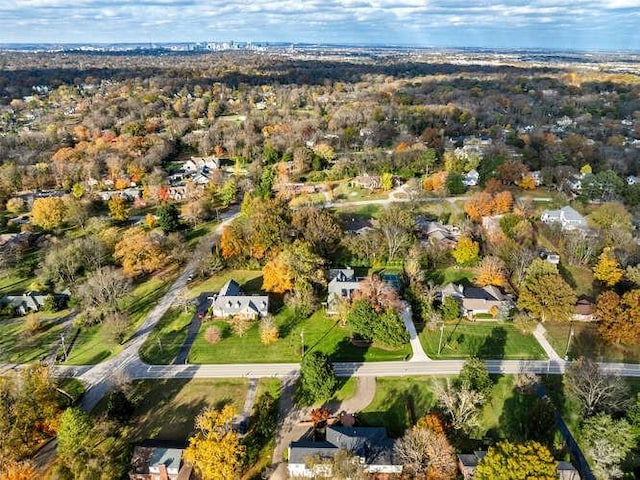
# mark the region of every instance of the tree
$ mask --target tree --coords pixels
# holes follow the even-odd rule
[[[381,313],[388,309],[400,310],[401,303],[398,291],[390,284],[382,280],[380,276],[376,274],[372,274],[360,282],[357,289],[353,292],[352,297],[353,301],[364,300],[368,302],[377,313]]]
[[[78,289],[77,295],[82,305],[87,309],[99,312],[111,312],[119,310],[119,303],[131,289],[131,281],[124,275],[122,271],[111,266],[107,266],[101,268],[90,274],[85,282]]]
[[[265,316],[260,323],[260,337],[261,343],[266,344],[271,344],[277,342],[279,337],[279,333],[278,328],[271,316]]]
[[[65,222],[75,227],[85,228],[87,222],[91,216],[91,211],[90,204],[79,200],[71,196],[65,196],[63,199],[65,206]]]
[[[382,190],[386,191],[390,191],[393,187],[393,174],[388,172],[382,173],[382,174],[380,178],[380,182]]]
[[[599,412],[615,412],[625,409],[628,397],[628,390],[622,379],[616,376],[603,375],[598,364],[592,360],[585,357],[581,357],[570,365],[565,374],[565,382],[569,391],[580,403],[584,416],[591,416]]]
[[[477,261],[479,253],[479,244],[467,236],[462,236],[458,241],[456,246],[451,253],[454,258],[459,265],[470,265]]]
[[[224,227],[221,234],[220,243],[221,253],[224,259],[228,259],[233,257],[237,257],[248,252],[249,246],[245,237],[244,226],[241,220],[235,220]]]
[[[470,197],[465,203],[464,208],[466,214],[475,222],[479,222],[484,216],[488,216],[493,213],[495,206],[493,197],[490,193],[484,192],[479,192]]]
[[[28,462],[6,461],[0,465],[0,480],[32,480],[38,477],[38,471]]]
[[[108,201],[108,205],[109,213],[110,217],[117,222],[122,222],[126,221],[129,217],[129,211],[126,200],[120,195],[115,195]]]
[[[456,430],[462,431],[468,434],[479,425],[480,412],[486,396],[467,385],[453,386],[448,380],[445,387],[440,383],[436,383],[434,390],[439,404],[443,409],[449,418],[452,427]]]
[[[632,428],[625,419],[613,420],[611,416],[604,413],[600,413],[584,421],[581,433],[582,440],[587,444],[586,452],[594,461],[594,472],[598,478],[618,478],[623,475],[619,465],[636,444]]]
[[[404,466],[404,471],[414,476],[413,478],[426,478],[432,480],[452,480],[456,478],[457,468],[456,458],[453,449],[443,432],[437,432],[423,427],[416,426],[408,430],[402,438],[397,441],[394,449],[397,456]]]
[[[615,291],[606,291],[599,295],[596,301],[595,316],[598,320],[598,331],[602,337],[609,342],[620,343],[635,344],[640,342],[640,289],[635,289],[625,292],[621,298]]]
[[[557,476],[557,463],[548,449],[537,442],[529,442],[522,444],[513,443],[506,441],[502,441],[489,448],[486,456],[479,462],[474,474],[474,480],[535,480],[555,480]]]
[[[598,262],[593,269],[595,278],[601,281],[610,287],[615,285],[622,279],[624,272],[615,257],[613,250],[609,247],[605,247],[599,258]]]
[[[626,209],[622,203],[618,202],[608,202],[599,206],[590,216],[591,221],[600,228],[607,230],[613,228],[617,228],[625,230],[630,230],[632,226],[632,214]]]
[[[495,194],[494,199],[494,214],[498,215],[507,213],[511,211],[513,206],[513,197],[510,191],[502,191]]]
[[[461,312],[461,308],[459,302],[452,296],[446,296],[443,300],[441,305],[440,310],[442,317],[445,321],[455,321],[459,319]]]
[[[465,361],[458,377],[457,377],[455,385],[459,387],[467,385],[466,386],[482,394],[487,398],[488,398],[493,387],[493,383],[491,379],[486,365],[480,358],[472,357],[465,360]]]
[[[237,478],[242,465],[242,459],[246,448],[240,443],[238,435],[233,429],[231,423],[235,415],[235,409],[230,405],[226,405],[221,410],[207,408],[196,417],[195,424],[196,432],[189,440],[189,444],[184,453],[185,460],[191,462],[203,480],[229,480]]]
[[[187,203],[183,203],[180,209],[180,215],[184,220],[194,226],[197,225],[209,216],[209,203],[203,199],[196,199]],[[155,225],[155,217],[151,216],[154,220],[154,227]]]
[[[374,325],[373,334],[373,340],[377,343],[393,347],[399,347],[405,344],[409,341],[409,335],[402,319],[398,313],[391,309],[387,309],[386,311],[379,315]]]
[[[158,221],[158,226],[162,229],[165,234],[171,232],[175,232],[181,228],[180,219],[180,215],[178,209],[175,204],[171,203],[160,205],[157,211]]]
[[[31,215],[32,223],[37,226],[39,226],[45,230],[52,230],[60,227],[63,223],[65,219],[66,207],[62,198],[56,197],[46,197],[44,198],[38,198],[34,200]]]
[[[315,351],[304,356],[301,365],[300,378],[298,388],[298,402],[304,405],[308,405],[331,398],[337,387],[337,381],[333,367],[327,356],[319,352]]]
[[[475,283],[481,286],[493,285],[496,286],[505,286],[507,282],[507,275],[505,263],[499,257],[493,256],[486,256],[482,261],[476,272]]]
[[[234,179],[230,178],[223,184],[218,193],[219,198],[222,206],[225,208],[227,207],[236,201],[237,193],[237,185]]]
[[[338,247],[343,236],[343,232],[335,216],[328,209],[321,209],[314,207],[303,207],[293,212],[292,217],[292,226],[306,242],[308,242],[314,252],[325,258],[335,252]]]
[[[450,195],[460,195],[466,191],[463,181],[463,176],[459,173],[454,171],[450,171],[447,176],[445,184],[447,191]]]
[[[414,226],[414,218],[411,212],[403,206],[398,204],[393,204],[383,209],[380,213],[378,220],[380,230],[383,234],[387,245],[387,257],[389,262],[394,261],[396,257],[405,251],[410,245],[412,238],[411,232]]]
[[[83,461],[79,457],[83,457],[87,449],[87,444],[91,439],[93,424],[90,416],[80,408],[75,407],[66,409],[60,417],[57,435],[57,455],[66,462],[72,462]]]
[[[140,227],[133,227],[123,233],[122,239],[115,245],[114,258],[120,261],[126,274],[134,276],[136,275],[150,273],[160,268],[165,265],[168,259],[162,247],[158,238],[147,233]]]
[[[369,301],[361,300],[354,300],[354,301],[347,315],[347,323],[351,326],[352,330],[366,340],[372,340],[374,336],[374,325],[377,319],[378,314]]]
[[[263,289],[268,292],[281,293],[290,291],[298,287],[302,287],[306,284],[311,285],[323,285],[325,280],[322,268],[324,260],[316,254],[312,252],[308,244],[302,241],[297,241],[292,244],[286,245],[274,259],[266,263],[263,269]]]
[[[560,321],[569,319],[573,313],[574,306],[577,299],[573,289],[569,286],[558,272],[556,266],[538,258],[530,264],[525,278],[520,286],[519,296],[517,304],[518,308],[526,310],[543,321],[551,319]]]
[[[204,337],[207,342],[211,344],[215,344],[220,342],[223,338],[222,331],[218,326],[212,326],[205,329]]]

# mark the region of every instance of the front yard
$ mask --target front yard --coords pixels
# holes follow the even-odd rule
[[[390,350],[373,347],[358,347],[351,344],[349,340],[352,331],[342,327],[322,310],[303,320],[297,319],[291,310],[284,308],[274,317],[280,332],[280,338],[275,344],[267,345],[261,344],[259,332],[259,322],[255,321],[247,333],[242,338],[232,334],[226,321],[204,322],[189,355],[189,363],[199,364],[212,363],[273,363],[299,362],[301,358],[301,349],[303,340],[305,353],[316,350],[329,355],[332,361],[377,361],[400,360],[407,358],[411,352],[409,344],[398,350]],[[223,338],[218,344],[210,344],[204,338],[204,331],[213,324],[223,329]]]
[[[419,337],[426,354],[430,357],[436,359],[464,358],[474,356],[485,359],[546,359],[544,351],[532,335],[523,333],[511,323],[494,321],[483,322],[479,321],[473,322],[463,320],[457,323],[446,324],[442,333],[442,340],[439,356],[438,351],[441,335],[440,327],[430,330],[427,326],[419,333]]]
[[[30,333],[27,326],[30,321],[27,316],[0,320],[0,362],[27,363],[41,360],[54,350],[60,340],[60,334],[64,331],[63,320],[69,313],[69,309],[54,313],[39,312],[32,315],[40,322],[38,328]]]

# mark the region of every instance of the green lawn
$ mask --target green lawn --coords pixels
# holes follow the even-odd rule
[[[171,364],[177,355],[185,341],[187,333],[186,329],[193,317],[194,313],[189,311],[185,312],[183,308],[170,308],[154,328],[143,344],[139,351],[140,357],[143,361],[149,364]]]
[[[146,439],[153,439],[184,442],[193,431],[194,419],[205,407],[220,407],[231,402],[239,413],[242,409],[248,388],[248,379],[170,379],[168,380],[145,380],[131,382],[131,397],[136,405],[130,424],[131,431],[127,432],[129,441],[134,442]],[[96,408],[97,414],[106,408],[106,401],[104,398]]]
[[[575,292],[578,297],[584,297],[593,298],[594,294],[594,278],[592,270],[588,267],[580,266],[567,265],[561,264],[561,270],[564,269],[565,273],[565,277],[570,285],[574,288]]]
[[[473,271],[471,270],[456,266],[452,266],[447,268],[428,272],[426,278],[427,281],[431,280],[437,285],[445,285],[449,283],[461,283],[459,282],[470,283],[474,275]]]
[[[372,403],[358,414],[358,420],[366,425],[373,426],[382,426],[386,427],[390,435],[397,437],[401,435],[405,429],[412,425],[412,421],[419,419],[434,408],[436,404],[433,392],[433,382],[444,381],[440,378],[412,376],[400,377],[376,378],[376,392]]]
[[[243,338],[232,335],[227,323],[223,321],[204,322],[189,355],[189,363],[199,364],[204,363],[243,363],[300,362],[301,345],[304,337],[305,353],[315,350],[328,354],[333,361],[377,361],[400,360],[409,356],[411,351],[409,345],[397,350],[390,350],[373,347],[366,348],[356,347],[349,342],[350,330],[339,326],[335,320],[327,316],[323,309],[306,319],[299,321],[289,309],[283,309],[275,318],[281,337],[274,345],[262,345],[259,336],[259,324],[257,320]],[[204,340],[204,332],[210,325],[216,325],[223,329],[224,339],[213,346]]]
[[[350,205],[348,202],[343,204],[334,204],[334,207],[340,215],[355,217],[365,218],[369,219],[372,218],[376,218],[381,209],[381,205],[377,204],[363,205]]]
[[[33,279],[29,276],[23,276],[19,274],[19,272],[14,269],[11,274],[3,275],[5,276],[0,277],[0,295],[13,294],[22,294],[27,290],[29,285]]]
[[[440,340],[440,327],[433,330],[426,328],[420,333],[419,337],[426,354],[432,358],[463,358],[471,356],[488,359],[542,359],[546,358],[543,350],[532,335],[523,333],[510,323],[491,321],[486,323],[462,321],[455,324],[446,324],[442,337],[441,352],[438,356],[438,348]]]
[[[640,363],[640,345],[617,345],[606,342],[599,337],[596,323],[587,323],[573,322],[574,334],[570,344],[569,353],[569,358],[574,359],[584,355],[599,361],[635,363]],[[545,323],[545,327],[547,331],[547,338],[558,354],[562,357],[565,355],[571,327],[569,323]]]
[[[28,335],[24,328],[27,317],[19,317],[10,319],[0,320],[0,362],[6,362],[25,363],[38,361],[46,357],[57,344],[64,327],[60,322],[70,312],[66,310],[50,314],[40,312],[35,314],[40,321],[40,328],[32,335]]]
[[[195,297],[204,292],[218,292],[223,285],[228,281],[232,279],[239,283],[244,292],[248,294],[257,293],[261,292],[262,282],[262,272],[259,270],[225,270],[204,280],[192,282],[189,286],[189,296]]]
[[[168,290],[177,275],[177,269],[173,268],[169,271],[159,274],[136,286],[132,292],[122,301],[122,308],[129,314],[130,326],[125,343],[143,322],[147,315]],[[122,350],[124,346],[104,336],[102,325],[95,325],[90,327],[82,327],[69,353],[69,357],[66,363],[72,365],[90,365],[99,363],[117,354]]]

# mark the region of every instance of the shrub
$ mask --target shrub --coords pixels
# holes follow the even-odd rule
[[[233,318],[230,322],[233,333],[239,337],[243,337],[251,327],[251,322],[249,319],[242,317],[238,316]]]
[[[205,339],[208,343],[215,344],[222,340],[222,332],[220,328],[216,326],[213,326],[206,329],[204,336]]]
[[[260,338],[262,343],[266,345],[274,343],[278,340],[279,336],[279,332],[277,327],[271,316],[266,316],[261,320],[260,327]]]

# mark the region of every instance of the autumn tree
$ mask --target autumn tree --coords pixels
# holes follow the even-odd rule
[[[606,291],[599,295],[596,301],[596,308],[594,313],[598,321],[598,331],[602,337],[609,342],[633,344],[640,342],[640,289],[635,289],[627,292],[621,297],[614,291]]]
[[[305,241],[309,243],[313,251],[323,257],[330,255],[335,252],[339,245],[343,235],[343,232],[335,216],[328,209],[321,209],[314,207],[303,207],[293,212],[292,217],[292,226]]]
[[[66,207],[62,198],[56,197],[46,197],[44,198],[38,198],[34,200],[31,215],[32,223],[46,230],[52,230],[60,227],[64,223],[66,212]]]
[[[628,400],[628,391],[624,382],[620,377],[603,374],[598,364],[589,358],[581,357],[570,365],[565,374],[565,382],[571,395],[579,401],[584,415],[589,416],[599,412],[616,412],[624,409]]]
[[[245,229],[242,220],[237,219],[224,227],[221,234],[220,243],[221,253],[224,259],[229,259],[233,257],[238,257],[248,252],[249,246],[245,236]]]
[[[150,273],[160,268],[165,265],[168,259],[165,253],[159,238],[147,233],[140,227],[133,227],[123,233],[122,238],[115,246],[114,254],[114,258],[121,262],[124,272],[129,275],[133,276]]]
[[[400,310],[401,306],[400,297],[398,291],[390,284],[382,280],[380,276],[376,274],[372,274],[360,282],[357,289],[353,292],[352,296],[353,302],[363,300],[369,303],[376,312],[380,313],[388,309]]]
[[[557,476],[557,463],[548,448],[537,442],[529,442],[521,444],[502,441],[489,448],[486,456],[479,462],[474,474],[474,479],[479,480],[555,480]]]
[[[561,321],[569,319],[573,313],[574,306],[577,300],[575,293],[558,272],[556,266],[538,258],[529,265],[526,276],[520,286],[517,307],[526,310],[542,321],[551,320]]]
[[[268,292],[281,293],[290,291],[297,287],[304,288],[305,285],[324,285],[326,282],[322,268],[324,261],[321,257],[312,252],[308,244],[302,241],[297,241],[292,244],[286,245],[274,259],[266,263],[263,269],[263,289]]]
[[[624,270],[620,266],[614,254],[613,249],[609,247],[605,247],[599,258],[598,263],[594,266],[593,270],[595,278],[601,281],[610,287],[618,283],[622,278],[624,274]]]
[[[436,383],[434,390],[438,403],[447,416],[453,429],[458,431],[462,431],[468,434],[474,430],[479,424],[480,413],[485,400],[485,395],[475,390],[466,384],[454,385],[447,380],[446,386],[440,383]]]
[[[232,421],[235,415],[235,411],[232,405],[226,405],[221,410],[209,408],[206,409],[196,417],[195,424],[196,433],[189,440],[189,444],[184,453],[185,460],[191,463],[203,480],[231,480],[236,478],[241,468],[245,447],[241,444],[238,434],[232,429]]]
[[[506,285],[507,281],[507,273],[504,261],[498,257],[494,256],[487,256],[482,259],[480,266],[476,270],[475,284],[476,283],[481,286],[493,285],[502,287]]]
[[[378,218],[379,228],[383,235],[386,242],[387,250],[387,258],[389,262],[394,261],[397,257],[408,249],[413,239],[412,232],[415,220],[411,212],[406,208],[399,204],[392,204],[382,210]]]
[[[493,196],[489,193],[485,192],[481,192],[473,195],[465,202],[464,207],[465,212],[473,221],[478,222],[485,216],[489,216],[493,213],[495,206]]]
[[[277,342],[279,337],[279,333],[278,328],[272,316],[266,316],[260,320],[260,337],[261,343],[268,345]]]
[[[333,367],[327,356],[317,351],[313,351],[304,356],[301,364],[300,377],[297,394],[298,398],[298,402],[304,405],[310,405],[319,401],[324,401],[329,399],[334,393],[337,387],[337,381]]]
[[[15,461],[4,461],[0,466],[0,480],[32,480],[38,477],[38,473],[32,464],[26,461],[21,462]]]
[[[93,425],[91,417],[81,409],[76,407],[66,409],[60,417],[59,426],[57,433],[57,455],[66,462],[81,462],[86,461],[87,444],[90,442]]]
[[[458,241],[456,246],[451,253],[457,264],[465,266],[466,265],[471,265],[477,261],[480,249],[479,248],[479,244],[467,236],[462,236]]]
[[[513,197],[510,191],[502,191],[495,194],[494,199],[494,208],[493,213],[497,215],[503,214],[507,213],[511,211],[513,207]]]
[[[393,187],[393,174],[388,172],[384,172],[380,177],[381,190],[385,191],[390,191]]]
[[[118,222],[122,222],[126,221],[129,217],[129,211],[128,206],[126,201],[123,197],[119,195],[114,195],[108,202],[109,216],[114,220]]]
[[[405,435],[396,442],[394,450],[398,458],[402,463],[404,467],[403,471],[411,475],[415,478],[424,478],[432,480],[452,480],[456,478],[457,468],[456,458],[452,447],[443,432],[437,432],[430,429],[416,425],[405,433]]]
[[[624,205],[618,202],[608,202],[599,206],[590,216],[591,222],[598,227],[607,230],[613,228],[617,228],[625,230],[630,230],[632,226],[632,215],[624,206]]]

